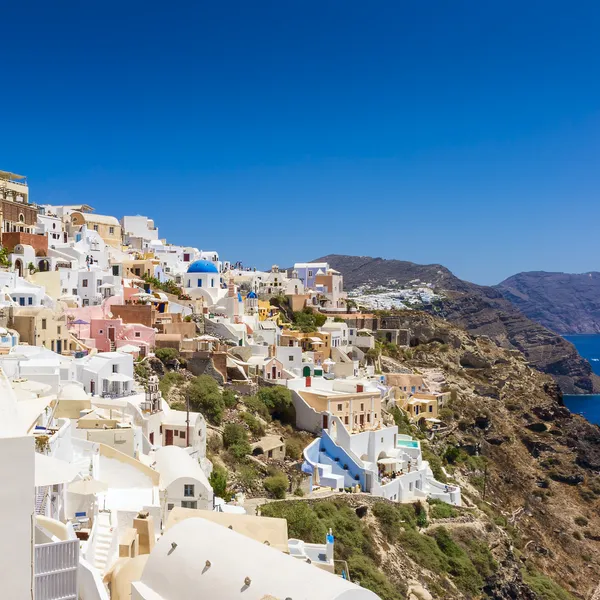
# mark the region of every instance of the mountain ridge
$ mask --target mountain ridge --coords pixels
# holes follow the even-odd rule
[[[600,334],[600,272],[593,271],[576,274],[559,272],[531,271],[518,273],[506,279],[494,287],[500,291],[506,299],[516,306],[524,315],[561,335],[572,334]]]
[[[371,257],[330,254],[314,260],[318,262],[326,262],[343,274],[346,287],[352,289],[362,285],[386,285],[391,279],[400,284],[407,284],[416,279],[432,284],[435,291],[444,291],[444,299],[436,309],[436,314],[476,335],[486,335],[503,347],[519,349],[525,355],[530,364],[539,370],[553,376],[564,393],[593,393],[600,390],[599,378],[593,373],[588,362],[580,356],[572,344],[552,331],[527,317],[495,287],[482,286],[458,278],[448,269],[440,264],[420,265],[412,262]]]

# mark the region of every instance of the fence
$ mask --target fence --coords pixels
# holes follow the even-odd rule
[[[35,600],[78,600],[78,571],[79,541],[75,539],[66,541],[36,545],[34,558]]]

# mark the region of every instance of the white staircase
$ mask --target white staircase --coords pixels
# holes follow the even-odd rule
[[[336,490],[344,488],[344,475],[338,475],[333,473],[333,467],[328,464],[318,463],[317,467],[319,471],[319,485],[326,487],[330,487]]]
[[[111,517],[110,512],[100,512],[97,517],[94,547],[93,566],[103,575],[105,572],[110,556],[109,556],[111,549],[113,536],[111,530]]]
[[[47,500],[49,495],[49,491],[48,486],[37,487],[36,494],[35,507],[35,511],[37,515],[45,515]]]

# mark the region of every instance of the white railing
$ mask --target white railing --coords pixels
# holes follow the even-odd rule
[[[35,600],[78,600],[78,575],[79,539],[65,541],[36,545],[34,558]]]

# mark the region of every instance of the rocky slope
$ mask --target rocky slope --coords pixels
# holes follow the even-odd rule
[[[401,431],[420,436],[425,455],[437,476],[444,471],[462,487],[464,508],[458,510],[432,505],[427,507],[427,519],[412,518],[405,507],[387,503],[391,508],[383,510],[374,506],[379,501],[364,495],[343,495],[327,501],[287,501],[265,507],[263,514],[288,517],[291,535],[311,536],[313,521],[336,530],[341,558],[348,561],[351,575],[387,599],[418,598],[565,600],[589,598],[600,580],[600,429],[564,408],[559,388],[550,377],[531,368],[520,352],[499,347],[486,337],[474,337],[441,319],[415,310],[398,313],[420,344],[409,349],[386,346],[385,351],[394,355],[380,358],[384,372],[406,367],[423,374],[442,374],[445,389],[452,390],[452,399],[441,415],[449,428],[427,441],[418,430],[399,419]],[[314,515],[313,520],[297,507],[303,502],[309,502]],[[372,566],[377,566],[387,579],[378,581]],[[357,510],[360,523],[350,515],[345,505]]]
[[[600,386],[587,361],[580,357],[573,345],[551,331],[525,316],[496,289],[460,280],[442,265],[419,265],[409,262],[377,258],[336,255],[329,255],[316,260],[327,262],[334,268],[343,273],[346,287],[351,289],[360,285],[387,285],[391,279],[399,285],[406,285],[416,279],[432,284],[436,292],[443,292],[445,297],[440,306],[431,307],[441,316],[476,335],[487,335],[503,347],[519,349],[525,355],[530,363],[538,369],[553,376],[564,393],[589,393],[599,390]]]
[[[559,334],[600,334],[600,273],[594,272],[579,274],[540,272],[523,272],[508,278],[496,286],[505,298],[513,304],[524,314],[531,319]]]

